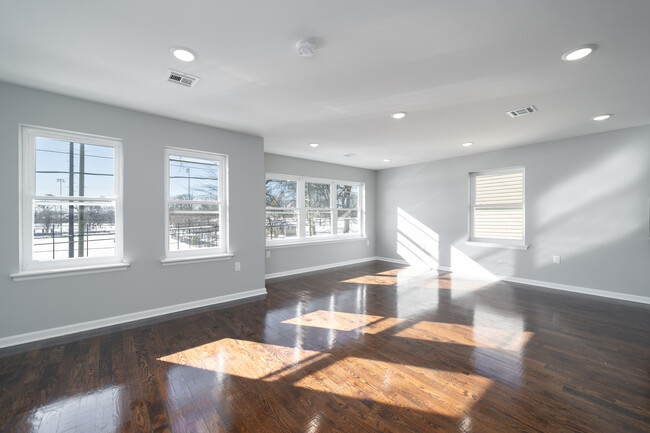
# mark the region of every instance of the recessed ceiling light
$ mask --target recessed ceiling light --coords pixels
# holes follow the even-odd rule
[[[390,162],[391,160],[387,158],[382,160],[384,161],[382,162]]]
[[[595,121],[603,121],[608,119],[613,115],[609,114],[601,114],[603,115],[599,115],[592,118]]]
[[[564,61],[574,61],[579,60],[591,54],[595,50],[597,46],[593,44],[583,45],[575,48],[568,51],[561,56]]]
[[[392,118],[397,119],[402,119],[406,117],[407,113],[405,112],[396,112],[391,115]]]
[[[190,50],[186,48],[175,47],[171,49],[171,53],[179,60],[183,61],[184,62],[191,62],[195,60],[196,58],[196,54]]]
[[[310,147],[315,148],[319,146],[319,143],[310,143],[309,145]]]
[[[473,142],[466,142],[461,144],[463,145],[461,146],[468,147],[469,147],[473,145]]]

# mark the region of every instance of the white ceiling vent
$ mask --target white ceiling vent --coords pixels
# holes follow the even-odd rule
[[[167,72],[167,81],[174,83],[179,84],[183,86],[192,88],[196,86],[196,85],[201,78],[194,76],[181,72],[168,69]]]
[[[532,113],[538,111],[536,107],[531,105],[531,106],[526,107],[513,110],[507,112],[508,115],[513,118],[518,117]]]

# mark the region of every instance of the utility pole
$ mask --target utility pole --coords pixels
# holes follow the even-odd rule
[[[69,259],[74,257],[74,205],[69,205],[68,216],[68,249]],[[74,143],[70,141],[69,146],[69,195],[70,197],[74,196]]]
[[[84,237],[86,236],[85,229],[85,208],[83,205],[79,205],[78,218],[78,257],[84,257]],[[84,196],[85,180],[85,145],[82,143],[80,143],[79,170],[79,196]]]
[[[191,200],[191,180],[190,169],[188,166],[185,170],[188,176],[187,178],[188,180],[188,200]]]
[[[61,236],[62,234],[62,223],[63,209],[61,205],[59,207],[60,231]],[[59,183],[60,187],[60,195],[58,196],[62,197],[62,187],[65,180],[64,178],[57,178],[56,182],[57,181]]]

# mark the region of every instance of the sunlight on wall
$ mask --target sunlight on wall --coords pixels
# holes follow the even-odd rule
[[[397,253],[412,266],[420,266],[435,269],[438,267],[439,257],[439,237],[437,233],[399,207],[397,209]]]
[[[643,179],[650,167],[647,155],[639,149],[626,147],[618,148],[612,147],[618,150],[607,155],[598,163],[577,171],[570,177],[563,179],[554,186],[543,192],[535,202],[534,207],[536,211],[535,244],[535,263],[537,267],[550,266],[552,254],[578,255],[623,238],[647,225],[647,198],[637,196],[628,192]]]
[[[361,334],[376,334],[392,327],[402,322],[402,319],[371,315],[319,310],[299,317],[283,321],[282,323],[303,326],[309,326],[327,329],[335,329],[341,331],[352,332],[354,331]]]
[[[63,426],[74,426],[81,431],[95,431],[99,429],[103,431],[118,431],[121,424],[120,413],[123,388],[119,386],[111,386],[71,396],[62,397],[42,406],[32,409],[28,423],[32,427],[29,431],[33,433],[41,433],[57,431]],[[92,414],[92,416],[79,416],[79,414]]]
[[[467,255],[454,246],[451,246],[451,270],[455,273],[467,274],[486,281],[496,281],[500,279],[494,275],[494,274],[480,265]]]
[[[458,418],[470,411],[473,406],[493,383],[491,379],[471,374],[440,370],[355,357],[347,357],[295,382],[296,386],[315,391],[332,393],[346,397],[357,398],[361,395],[370,395],[372,400],[382,404],[407,408]],[[349,371],[364,371],[363,380],[354,379],[349,384],[339,378],[349,377]],[[408,389],[408,393],[400,393],[399,389]],[[436,389],[435,395],[425,389]],[[413,387],[414,382],[420,385]]]

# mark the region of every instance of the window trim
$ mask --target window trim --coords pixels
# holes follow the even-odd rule
[[[122,139],[92,134],[26,124],[19,124],[19,272],[10,276],[16,280],[24,275],[41,273],[45,275],[51,275],[68,270],[77,271],[81,273],[93,268],[101,268],[107,265],[123,264],[124,255],[123,200],[123,174]],[[35,146],[37,137],[76,142],[86,144],[110,147],[114,149],[114,197],[100,201],[115,202],[115,255],[111,257],[96,257],[70,258],[47,261],[34,261],[32,255],[33,203],[35,196]]]
[[[229,176],[228,155],[205,151],[175,147],[164,147],[164,166],[163,170],[164,186],[164,258],[160,263],[166,264],[196,261],[205,261],[211,258],[232,257],[229,244],[229,205],[228,180]],[[222,244],[218,247],[201,248],[194,250],[172,251],[169,246],[169,158],[172,154],[191,158],[208,159],[219,162],[219,177],[218,182],[219,200],[214,203],[219,203],[219,238]]]
[[[526,179],[525,166],[516,166],[497,169],[491,169],[469,172],[469,185],[468,226],[468,233],[466,243],[467,245],[517,249],[528,249],[528,245],[526,242]],[[478,238],[473,236],[474,230],[474,214],[475,192],[475,180],[477,176],[506,174],[522,172],[522,239],[518,240],[491,238]]]
[[[296,246],[310,244],[317,244],[326,243],[329,241],[367,239],[365,232],[365,183],[361,182],[292,175],[266,172],[265,179],[297,181],[296,202],[301,205],[294,208],[298,215],[298,236],[294,238],[275,240],[265,240],[266,246],[270,247],[277,246]],[[318,183],[330,185],[330,207],[321,209],[331,212],[331,228],[330,235],[324,236],[305,236],[305,220],[307,212],[318,212],[319,208],[305,208],[305,183]],[[355,234],[333,234],[337,228],[338,214],[338,209],[336,199],[336,189],[337,185],[357,186],[359,188],[358,197],[359,227],[359,233]],[[265,205],[265,215],[268,210]]]

